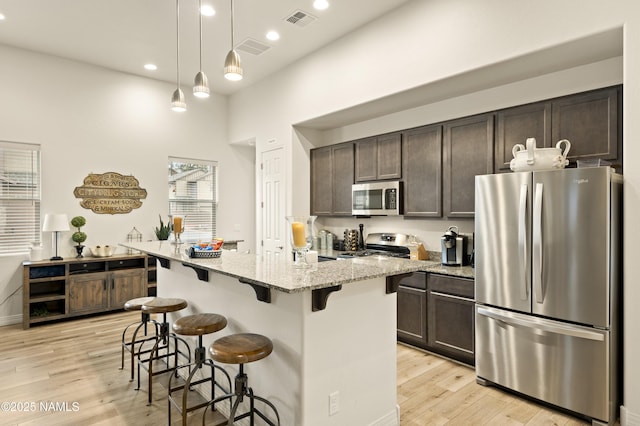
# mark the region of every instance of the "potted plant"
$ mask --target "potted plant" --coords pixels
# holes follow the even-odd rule
[[[72,234],[72,239],[77,245],[75,246],[77,253],[77,258],[82,258],[84,254],[82,254],[84,247],[83,243],[87,238],[87,234],[81,231],[81,227],[86,224],[86,219],[82,216],[75,216],[70,222],[73,227],[77,228],[77,231]]]
[[[169,236],[172,231],[172,226],[169,220],[166,225],[164,223],[161,217],[161,215],[159,215],[160,225],[159,227],[155,227],[154,231],[156,236],[158,240],[168,240]]]

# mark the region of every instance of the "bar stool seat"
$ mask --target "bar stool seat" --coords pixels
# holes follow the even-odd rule
[[[177,408],[182,417],[182,424],[187,425],[187,413],[199,409],[208,405],[208,400],[204,400],[188,405],[188,394],[192,387],[198,385],[209,382],[211,387],[211,397],[215,399],[215,388],[218,387],[225,395],[231,391],[231,379],[228,373],[221,367],[217,365],[210,359],[206,359],[206,350],[202,341],[203,335],[214,333],[226,327],[228,321],[224,316],[213,313],[200,313],[181,317],[173,323],[173,330],[177,335],[198,336],[198,345],[194,351],[194,362],[176,367],[176,374],[170,377],[168,388],[168,421],[171,426],[171,412],[172,404]],[[183,368],[189,369],[188,375],[184,383],[173,384],[174,377],[178,377],[178,371]],[[210,367],[210,376],[203,374],[200,379],[194,380],[194,375],[206,365]],[[223,387],[215,377],[216,368],[226,377],[227,387]],[[173,396],[176,392],[182,390],[181,395]]]
[[[124,369],[124,354],[125,350],[131,353],[130,360],[131,370],[130,377],[130,381],[134,380],[134,363],[136,351],[135,348],[137,344],[141,344],[149,340],[155,340],[159,330],[159,326],[156,321],[150,319],[150,315],[145,313],[141,312],[141,319],[128,325],[123,331],[121,345],[121,365],[120,370]],[[142,306],[146,303],[149,303],[154,297],[140,297],[138,298],[131,299],[124,303],[124,309],[127,311],[141,311]],[[153,322],[155,330],[155,335],[149,335],[147,325]],[[132,326],[136,326],[130,340],[126,339],[126,336],[129,330]],[[138,333],[143,327],[143,335],[141,339],[138,338]]]
[[[172,298],[154,297],[148,302],[143,304],[141,308],[143,312],[151,314],[156,313],[162,313],[164,314],[181,310],[187,307],[188,305],[187,301],[183,299],[179,298]]]
[[[188,343],[174,333],[170,333],[167,318],[167,313],[180,311],[188,306],[187,300],[179,298],[170,298],[156,297],[142,304],[141,311],[145,314],[162,314],[162,320],[159,324],[160,331],[155,340],[153,347],[148,350],[143,350],[144,344],[140,345],[137,355],[138,359],[137,390],[140,390],[140,370],[145,369],[148,373],[148,405],[152,404],[152,382],[153,376],[169,372],[175,372],[178,362],[178,356],[180,355],[187,359],[191,364],[191,355]],[[166,367],[160,370],[154,371],[154,361],[159,361],[164,359]],[[148,357],[141,357],[145,353],[149,353]],[[170,361],[171,357],[173,357],[173,366]],[[181,343],[183,347],[181,351],[180,347]],[[173,341],[173,349],[171,344]]]
[[[220,338],[214,342],[210,349],[211,356],[216,361],[228,364],[243,364],[260,360],[268,356],[273,351],[273,345],[271,340],[261,334],[241,333]]]
[[[249,417],[252,425],[256,414],[268,424],[272,426],[280,425],[279,415],[274,405],[266,399],[254,394],[252,388],[248,386],[248,378],[244,371],[244,364],[260,360],[271,354],[273,350],[273,342],[265,336],[253,333],[239,333],[223,337],[215,341],[209,348],[210,355],[214,361],[222,363],[239,365],[239,371],[235,378],[234,392],[211,400],[204,413],[203,425],[208,407],[226,399],[231,400],[236,397],[228,419],[228,425],[233,425],[235,421]],[[272,421],[255,406],[255,400],[261,401],[272,409],[277,419],[276,424]],[[250,408],[245,414],[235,415],[239,405],[246,395],[250,400]]]

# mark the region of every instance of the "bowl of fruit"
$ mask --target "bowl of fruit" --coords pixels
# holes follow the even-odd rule
[[[222,253],[222,248],[224,240],[220,238],[215,238],[210,242],[199,242],[186,249],[186,254],[191,258],[219,258]]]

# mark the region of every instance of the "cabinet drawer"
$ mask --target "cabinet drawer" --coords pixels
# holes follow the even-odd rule
[[[387,277],[387,281],[401,286],[422,290],[426,290],[427,286],[427,272],[414,272],[407,276],[400,275]]]
[[[108,270],[113,270],[133,268],[144,268],[144,258],[137,258],[135,259],[128,259],[112,260],[107,263]]]
[[[463,278],[448,276],[433,274],[429,274],[428,283],[429,290],[456,296],[467,298],[473,300],[474,298],[474,280]]]
[[[69,273],[72,274],[88,273],[95,272],[101,272],[105,270],[105,262],[101,261],[91,262],[69,263]]]

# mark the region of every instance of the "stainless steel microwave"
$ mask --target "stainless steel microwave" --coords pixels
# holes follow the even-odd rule
[[[402,181],[385,181],[383,182],[376,182],[357,184],[352,184],[352,215],[364,216],[387,215],[389,216],[402,214]]]

